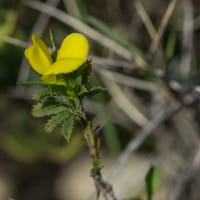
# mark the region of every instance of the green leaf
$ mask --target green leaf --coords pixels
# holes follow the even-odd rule
[[[79,70],[80,70],[80,72],[82,79],[82,84],[86,84],[89,80],[91,74],[92,68],[91,61],[87,60],[89,61],[87,61],[81,66]]]
[[[103,92],[107,91],[107,89],[103,87],[99,86],[95,86],[91,88],[86,96],[89,97],[95,96],[97,94],[101,92]]]
[[[60,113],[59,113],[53,116],[49,119],[45,125],[45,131],[49,133],[50,133],[59,125],[67,118],[69,117],[69,112],[65,112],[67,111]]]
[[[48,87],[49,88],[40,89],[42,90],[33,96],[33,97],[35,101],[39,101],[41,99],[45,97],[48,97],[52,95],[51,89]]]
[[[154,194],[158,189],[160,185],[161,177],[160,178],[160,173],[159,169],[154,166],[151,166],[148,171],[145,178],[146,188],[147,194],[147,198],[148,200],[152,200]]]
[[[88,12],[87,7],[88,5],[85,0],[76,0],[79,10],[80,15],[81,17],[81,21],[85,21],[86,18],[88,14],[87,15]]]
[[[70,100],[70,104],[73,108],[74,112],[74,115],[77,116],[77,115],[82,118],[85,118],[85,112],[79,98],[75,98],[77,97],[74,98]]]
[[[74,128],[75,120],[75,119],[72,115],[67,118],[65,120],[62,126],[61,130],[62,134],[69,143],[69,140],[72,134]]]
[[[67,111],[68,108],[64,106],[52,105],[48,106],[44,106],[44,104],[40,102],[38,103],[37,104],[33,106],[32,113],[33,116],[36,117],[43,117],[52,115],[62,112]]]
[[[95,86],[89,89],[89,90],[86,88],[82,87],[80,91],[79,96],[80,98],[87,97],[89,98],[92,97],[101,92],[103,92],[107,91],[107,89],[100,86]]]

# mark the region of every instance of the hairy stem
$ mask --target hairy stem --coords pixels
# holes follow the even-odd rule
[[[87,146],[92,160],[93,166],[91,170],[91,177],[93,178],[96,189],[96,199],[100,199],[99,198],[101,194],[103,195],[105,200],[109,200],[109,199],[113,200],[117,200],[116,195],[115,195],[112,187],[111,184],[110,184],[104,180],[101,171],[102,167],[101,160],[99,154],[99,149],[100,145],[99,144],[99,140],[96,135],[95,132],[92,127],[92,123],[89,121],[87,121],[87,125],[83,134],[86,146]]]

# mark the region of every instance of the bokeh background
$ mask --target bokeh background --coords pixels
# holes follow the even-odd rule
[[[95,189],[90,174],[90,159],[84,146],[81,133],[82,129],[77,128],[69,144],[64,139],[57,131],[51,134],[45,133],[43,125],[46,120],[36,119],[31,116],[31,110],[33,103],[32,96],[41,88],[37,86],[24,86],[17,83],[40,79],[32,70],[24,57],[24,50],[31,42],[32,33],[38,34],[50,45],[49,31],[52,31],[58,48],[64,36],[72,32],[80,32],[86,35],[90,43],[90,58],[93,64],[93,71],[91,83],[103,86],[107,88],[106,92],[84,102],[88,114],[98,127],[102,145],[103,174],[112,185],[119,199],[137,196],[146,199],[144,177],[149,167],[153,164],[160,169],[161,177],[161,186],[153,199],[158,200],[200,200],[200,129],[199,125],[200,108],[199,104],[200,80],[200,2],[196,0],[94,0],[0,0],[0,167],[0,200],[89,200],[95,199]]]

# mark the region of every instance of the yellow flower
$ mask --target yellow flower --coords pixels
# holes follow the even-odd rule
[[[79,68],[87,59],[88,52],[89,48],[88,42],[84,35],[83,35],[79,33],[72,33],[67,36],[63,41],[59,50],[57,54],[56,60],[54,63],[47,47],[44,42],[41,38],[34,34],[33,33],[32,38],[33,44],[25,50],[25,55],[33,69],[38,73],[42,75],[42,80],[46,82],[55,82],[56,80],[56,75],[60,74],[64,74],[72,72]]]

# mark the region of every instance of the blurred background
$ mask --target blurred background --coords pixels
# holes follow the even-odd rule
[[[154,200],[199,200],[200,194],[200,128],[199,124],[200,108],[199,99],[200,85],[200,2],[195,0],[168,0],[164,1],[156,0],[76,0],[0,0],[0,135],[0,200],[91,200],[95,199],[95,189],[90,174],[91,165],[87,150],[83,145],[81,129],[77,128],[68,145],[60,133],[47,134],[44,130],[44,120],[33,118],[30,113],[33,103],[32,96],[41,88],[37,86],[24,86],[16,83],[40,79],[38,75],[31,69],[24,57],[24,50],[31,42],[32,33],[38,34],[50,46],[49,30],[51,30],[58,47],[65,36],[72,32],[81,32],[87,37],[90,43],[90,58],[93,64],[92,84],[104,86],[108,91],[83,102],[88,114],[100,130],[99,135],[102,145],[103,175],[112,184],[118,198],[123,199],[139,196],[145,199],[145,186],[144,177],[149,167],[153,164],[160,169],[161,177],[161,186],[155,196]]]

